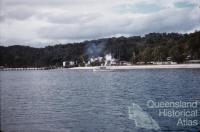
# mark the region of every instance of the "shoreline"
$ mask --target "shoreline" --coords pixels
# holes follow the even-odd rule
[[[122,66],[106,66],[108,69],[113,70],[123,70],[140,69],[200,69],[200,64],[173,64],[169,65],[138,65]],[[80,67],[64,68],[51,68],[43,67],[37,68],[39,67],[33,68],[4,68],[0,69],[0,71],[23,71],[24,69],[24,71],[28,70],[26,71],[33,70],[46,70],[61,69],[78,70],[90,70],[97,69],[101,66],[90,66],[88,67]]]
[[[198,68],[198,69],[200,68],[200,64],[172,64],[170,65],[139,65],[123,66],[107,66],[109,69],[114,70],[122,70],[137,69],[191,69],[195,68],[193,69]],[[92,70],[101,66],[95,66],[93,67],[76,67],[70,68],[68,69],[77,70]]]

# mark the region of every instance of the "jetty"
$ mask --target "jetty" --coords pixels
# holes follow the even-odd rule
[[[32,68],[28,67],[30,68],[0,68],[0,71],[16,71],[29,70],[46,70],[55,69],[55,67],[30,67]]]

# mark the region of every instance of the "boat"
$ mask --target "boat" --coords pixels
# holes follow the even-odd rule
[[[112,57],[111,54],[107,54],[105,57],[106,61],[105,59],[105,64],[100,66],[100,67],[93,68],[93,71],[113,71],[113,68],[112,70],[110,66],[111,66]]]
[[[101,67],[97,67],[92,70],[95,71],[112,71],[114,70],[107,66],[99,66]]]

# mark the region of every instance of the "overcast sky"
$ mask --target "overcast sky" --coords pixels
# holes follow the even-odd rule
[[[196,30],[200,30],[200,0],[0,0],[0,45],[11,45],[16,44],[40,47],[53,44],[73,42],[77,42],[94,39],[117,36],[126,36],[143,35],[152,32],[178,32],[183,33],[192,32]]]

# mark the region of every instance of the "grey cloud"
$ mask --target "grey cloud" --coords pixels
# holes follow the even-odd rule
[[[67,39],[71,40],[82,39],[86,39],[95,38],[99,36],[101,36],[99,32],[100,31],[96,31],[90,27],[91,28],[81,27],[71,27],[63,25],[58,25],[60,26],[55,25],[50,27],[41,28],[38,33],[39,33],[40,36],[48,39]]]
[[[81,4],[94,3],[98,1],[95,0],[3,0],[3,3],[7,6],[16,6],[20,5],[33,6],[54,6],[52,7],[59,6],[65,6],[70,5]]]
[[[34,16],[34,14],[36,11],[30,8],[24,7],[20,7],[22,8],[15,8],[6,12],[6,17],[8,18],[20,20],[24,20],[30,18],[33,14]]]
[[[191,30],[197,29],[200,25],[200,16],[196,16],[194,10],[181,10],[177,11],[171,10],[173,11],[163,11],[156,14],[153,14],[148,16],[144,16],[137,19],[133,19],[131,24],[127,25],[129,26],[124,26],[124,30],[122,30],[124,33],[132,35],[140,35],[152,32],[183,32],[181,33],[187,32]]]
[[[99,16],[100,18],[100,14],[82,14],[70,15],[66,14],[62,13],[64,14],[50,15],[46,17],[46,18],[48,22],[60,24],[70,24],[83,23],[90,22],[98,18]]]
[[[153,20],[157,22],[157,27],[155,24],[154,29],[156,29],[161,31],[172,32],[186,32],[200,25],[200,17],[196,16],[195,18],[194,15],[194,11],[192,10],[185,10],[181,11],[177,11],[175,14],[175,11],[167,12],[164,14],[160,14],[157,19]]]
[[[4,1],[5,5],[10,6],[14,5],[12,6],[23,5],[28,5],[32,6],[36,5],[40,6],[41,5],[55,5],[53,6],[66,3],[65,0],[57,0],[59,1],[53,0],[47,0],[49,1],[43,0],[4,0],[3,3]]]
[[[0,15],[0,26],[5,33],[1,36],[2,39],[6,39],[5,43],[15,42],[24,43],[39,41],[45,42],[49,40],[54,41],[67,42],[74,41],[78,41],[88,39],[98,39],[98,38],[115,36],[120,34],[129,36],[130,35],[142,35],[151,32],[186,32],[194,30],[199,29],[200,25],[200,14],[199,16],[200,9],[196,7],[188,8],[177,8],[173,6],[169,6],[169,8],[163,8],[157,12],[157,10],[151,13],[140,13],[134,12],[120,13],[112,9],[118,5],[130,4],[121,0],[103,0],[99,1],[93,0],[3,0],[4,7]],[[161,7],[168,3],[173,4],[175,0],[170,0],[168,1],[163,1],[157,4]],[[151,0],[153,1],[146,0],[150,6],[153,3],[158,2],[155,0]],[[23,35],[14,30],[20,30]],[[131,4],[135,5],[133,4],[137,1],[135,1]],[[9,21],[5,20],[9,19]]]
[[[21,6],[16,6],[18,7],[7,8],[4,10],[2,12],[0,16],[0,19],[3,20],[10,19],[21,20],[25,20],[33,16],[34,14],[35,16],[38,12],[37,13],[37,9],[31,7]]]
[[[4,21],[6,18],[4,14],[1,14],[0,17],[0,22],[4,22]]]
[[[77,24],[72,26],[66,25],[55,25],[48,27],[42,28],[39,33],[40,36],[45,38],[64,39],[94,39],[109,36],[114,36],[117,34],[138,35],[140,35],[151,32],[186,32],[192,29],[194,29],[200,25],[199,23],[200,19],[197,17],[193,17],[193,11],[189,10],[184,10],[186,11],[177,11],[175,16],[174,13],[175,11],[168,12],[164,12],[164,11],[154,15],[129,18],[128,17],[120,16],[116,19],[117,18],[110,18],[110,20],[96,20],[96,22],[92,24],[87,25],[81,24]]]
[[[38,32],[39,35],[44,38],[51,39],[49,38],[58,39],[78,40],[81,39],[81,40],[88,39],[94,39],[103,37],[112,36],[116,34],[120,34],[123,33],[126,24],[128,24],[127,21],[120,21],[120,19],[110,20],[105,20],[97,19],[93,21],[95,22],[83,24],[85,23],[79,23],[72,25],[62,24],[64,25],[54,25],[47,27],[41,28]]]

